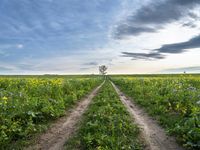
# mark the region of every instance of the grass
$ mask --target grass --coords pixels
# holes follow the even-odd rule
[[[60,78],[0,78],[0,149],[22,149],[21,147],[25,146],[31,143],[35,136],[41,133],[48,128],[49,124],[54,120],[64,115],[66,111],[73,107],[81,98],[89,92],[95,87],[100,84],[102,80],[94,78],[74,78],[72,79]]]
[[[80,127],[76,134],[69,140],[67,142],[65,146],[65,150],[74,150],[78,149],[85,150],[83,149],[92,150],[96,149],[99,150],[108,150],[112,149],[119,150],[123,149],[126,150],[130,149],[134,150],[138,150],[142,149],[141,143],[138,139],[139,133],[139,129],[134,123],[126,109],[121,102],[117,94],[114,90],[111,84],[107,81],[103,86],[99,94],[94,98],[92,103],[89,108],[84,115],[83,119],[80,124]]]
[[[112,78],[115,84],[119,86],[122,91],[132,98],[135,102],[141,106],[152,116],[158,120],[161,125],[165,128],[168,133],[174,135],[179,143],[181,143],[185,148],[190,149],[200,149],[200,109],[199,105],[200,87],[200,82],[199,77],[193,76],[187,77],[183,77],[179,76],[171,78],[172,77],[164,77],[160,76],[159,78],[145,77],[147,78],[125,77],[114,77]]]

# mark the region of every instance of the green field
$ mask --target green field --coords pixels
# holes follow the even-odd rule
[[[33,134],[42,131],[46,126],[49,121],[57,118],[63,115],[67,109],[73,106],[76,102],[78,100],[89,92],[101,82],[101,79],[97,78],[79,77],[49,77],[27,76],[20,77],[16,76],[12,77],[0,77],[0,122],[0,143],[1,147],[6,147],[13,141],[18,141],[19,138],[21,143],[23,139],[27,139]]]
[[[106,82],[92,101],[88,109],[84,114],[80,123],[80,127],[76,133],[66,142],[65,149],[142,149],[143,145],[139,135],[140,131],[138,127],[131,118],[126,109],[120,101],[118,96],[108,80],[112,80],[126,95],[130,97],[150,115],[157,120],[167,133],[176,137],[178,143],[187,149],[200,149],[200,75],[196,74],[194,75],[117,75],[107,76]],[[73,107],[79,100],[86,95],[103,82],[104,78],[92,75],[84,76],[70,76],[47,75],[43,76],[0,76],[0,149],[15,149],[31,144],[31,140],[40,133],[48,128],[52,121],[64,115],[66,111]]]
[[[81,126],[77,134],[71,139],[66,144],[66,149],[87,149],[91,150],[96,149],[113,149],[120,148],[128,150],[131,149],[141,149],[141,146],[138,140],[139,128],[134,124],[132,124],[131,118],[123,105],[120,101],[110,82],[106,82],[102,88],[102,89],[98,95],[93,101],[90,107],[86,113],[82,122],[81,121]]]
[[[171,134],[177,137],[178,142],[182,143],[185,147],[192,148],[200,148],[200,76],[196,75],[153,75],[151,76],[122,76],[124,77],[117,76],[113,76],[112,79],[116,85],[120,87],[122,91],[132,98],[135,102],[141,106],[163,126],[169,134]]]

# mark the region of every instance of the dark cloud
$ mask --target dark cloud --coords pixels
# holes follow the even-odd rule
[[[190,12],[187,14],[191,17],[189,18],[195,19],[195,20],[200,18],[198,15],[192,12]]]
[[[126,21],[122,21],[124,22],[118,26],[114,32],[114,37],[118,39],[120,39],[126,36],[130,36],[131,35],[135,36],[145,32],[155,32],[155,31],[160,29],[166,24],[176,21],[180,20],[182,18],[187,16],[194,19],[194,18],[199,17],[192,13],[191,14],[191,9],[195,8],[195,7],[200,5],[200,0],[163,0],[159,2],[158,1],[154,1],[148,5],[141,7],[137,12],[132,15],[128,17]]]
[[[184,5],[195,5],[199,3],[200,3],[199,0],[168,0],[175,4]]]
[[[188,49],[199,48],[200,48],[200,35],[199,35],[195,37],[194,37],[191,39],[185,42],[176,43],[163,45],[161,48],[153,50],[154,51],[155,51],[159,53],[181,53]]]
[[[147,60],[164,59],[165,57],[164,53],[165,54],[175,54],[182,53],[189,49],[200,48],[200,35],[198,35],[185,42],[176,43],[170,44],[166,44],[162,46],[158,49],[154,49],[149,53],[140,53],[122,52],[122,57],[130,57],[134,60]]]
[[[195,28],[197,27],[196,23],[195,25],[194,22],[186,22],[188,23],[184,23],[182,26],[186,27]]]
[[[160,24],[169,23],[173,21],[175,21],[186,15],[186,14],[190,16],[195,17],[195,14],[190,12],[189,11],[196,6],[200,4],[200,1],[198,0],[167,0],[157,3],[155,3],[155,2],[147,6],[142,7],[135,15],[131,16],[130,20],[135,21],[138,23],[156,24]]]
[[[118,25],[117,30],[115,34],[115,37],[119,39],[124,37],[123,36],[123,35],[127,36],[132,35],[138,35],[143,32],[147,32],[151,33],[152,32],[156,32],[156,30],[152,28],[148,27],[131,26],[127,24],[123,24],[119,26]]]
[[[126,52],[122,52],[123,56],[122,54],[122,57],[131,57],[133,61],[134,60],[149,60],[162,59],[166,57],[162,54],[156,52],[146,53],[136,53]]]
[[[89,63],[85,63],[82,65],[87,66],[97,66],[99,64],[96,62],[87,62]]]

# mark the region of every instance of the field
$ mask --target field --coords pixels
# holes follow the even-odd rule
[[[7,146],[13,141],[20,139],[28,138],[34,133],[42,131],[46,126],[49,121],[64,115],[65,111],[69,108],[73,106],[76,102],[78,100],[93,89],[93,88],[99,84],[101,80],[97,78],[91,78],[83,77],[85,78],[77,77],[70,78],[70,77],[65,78],[45,77],[25,77],[4,77],[0,78],[0,108],[1,106],[0,115],[0,143],[1,147]]]
[[[53,122],[64,116],[66,120],[74,115],[71,111],[76,109],[79,104],[83,104],[88,94],[105,80],[105,82],[96,94],[93,94],[94,98],[88,103],[89,107],[84,107],[82,119],[77,119],[77,123],[74,126],[74,130],[73,135],[67,136],[63,144],[63,149],[133,149],[141,149],[148,148],[148,143],[144,143],[146,137],[142,137],[142,131],[140,125],[135,122],[134,116],[127,111],[127,107],[123,105],[119,95],[112,86],[111,81],[127,96],[130,98],[133,103],[148,114],[150,119],[156,120],[160,124],[161,128],[165,129],[166,133],[176,138],[173,142],[181,147],[185,149],[200,149],[200,75],[122,75],[102,77],[89,75],[87,76],[47,76],[0,76],[0,149],[21,149],[28,146],[38,144],[32,139],[39,138],[45,132],[47,132]],[[60,122],[55,124],[63,125]],[[65,114],[70,110],[71,113]]]
[[[178,142],[182,143],[186,147],[194,149],[200,146],[200,85],[200,76],[184,75],[167,76],[163,76],[148,76],[144,77],[140,76],[134,77],[129,76],[121,77],[113,77],[112,80],[119,86],[121,90],[129,96],[133,98],[135,102],[141,106],[163,126],[169,134],[171,134],[177,137]]]
[[[123,105],[120,101],[118,96],[109,82],[105,83],[97,97],[93,101],[90,107],[86,113],[82,122],[81,121],[81,126],[77,134],[71,139],[66,144],[66,149],[87,149],[91,150],[96,149],[116,149],[116,147],[126,149],[126,150],[131,149],[141,149],[140,145],[137,138],[139,133],[139,130],[135,124],[132,124],[131,118]]]

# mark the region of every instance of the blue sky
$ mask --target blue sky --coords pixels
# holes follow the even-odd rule
[[[143,1],[137,0],[43,0],[0,0],[0,74],[37,74],[50,73],[67,74],[90,73],[98,73],[98,66],[102,64],[108,65],[108,73],[143,73],[174,72],[185,70],[191,72],[199,72],[200,68],[200,62],[199,58],[200,54],[200,13],[199,9],[200,1],[196,0],[159,0],[161,1],[145,0]]]

